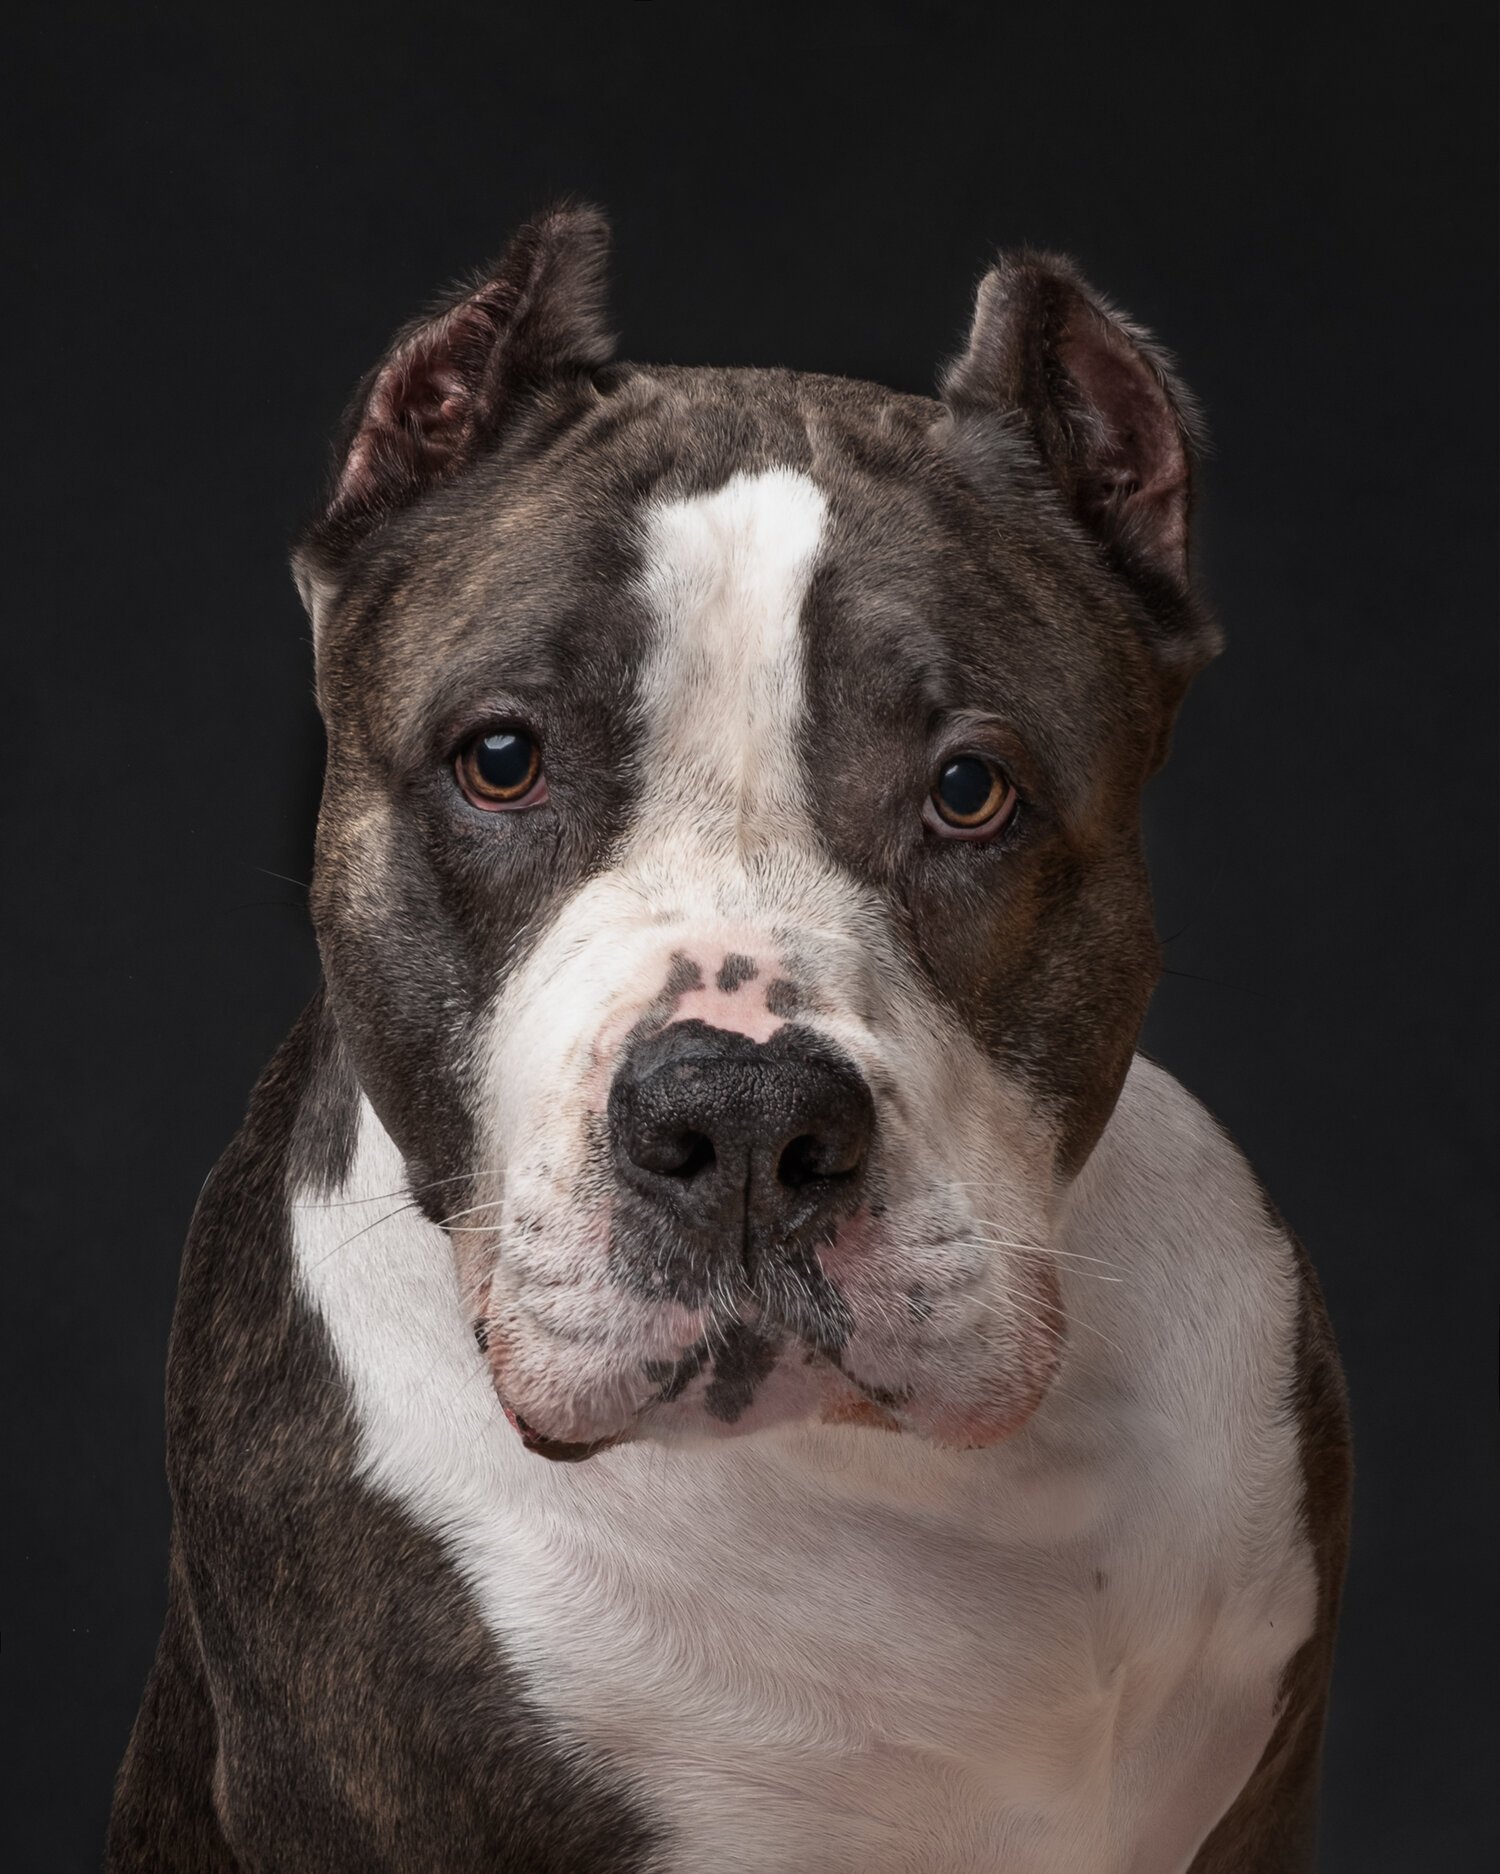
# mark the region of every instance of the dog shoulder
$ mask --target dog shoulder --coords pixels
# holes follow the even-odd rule
[[[202,1486],[212,1501],[222,1501],[223,1478],[266,1447],[266,1401],[287,1393],[287,1367],[318,1368],[317,1380],[326,1387],[326,1361],[311,1342],[294,1294],[290,1256],[290,1189],[295,1184],[326,1192],[338,1183],[352,1149],[358,1097],[342,1060],[321,993],[306,1009],[256,1084],[240,1129],[205,1181],[188,1233],[172,1331],[167,1383],[168,1467],[179,1516],[190,1520]]]
[[[1228,1296],[1228,1312],[1199,1316],[1195,1331],[1265,1345],[1276,1381],[1276,1426],[1296,1449],[1297,1528],[1310,1556],[1315,1586],[1311,1631],[1287,1662],[1281,1680],[1276,1727],[1253,1776],[1194,1862],[1194,1874],[1290,1874],[1316,1865],[1317,1791],[1328,1681],[1347,1551],[1352,1471],[1347,1393],[1334,1337],[1313,1264],[1235,1144],[1202,1105],[1163,1068],[1138,1056],[1089,1175],[1091,1209],[1153,1244],[1158,1268],[1176,1280],[1181,1297]]]
[[[1256,1278],[1270,1271],[1285,1301],[1294,1373],[1293,1404],[1320,1447],[1346,1437],[1347,1408],[1341,1368],[1321,1289],[1311,1259],[1236,1143],[1205,1106],[1162,1066],[1139,1054],[1135,1059],[1114,1116],[1085,1175],[1091,1179],[1090,1204],[1132,1227],[1148,1219],[1150,1230],[1174,1252],[1189,1248],[1196,1258],[1225,1267],[1238,1258]]]
[[[1313,1264],[1234,1141],[1198,1100],[1164,1068],[1138,1055],[1107,1131],[1079,1180],[1085,1231],[1130,1265],[1130,1274],[1176,1300],[1170,1312],[1187,1336],[1247,1337],[1263,1351],[1258,1369],[1275,1381],[1279,1420],[1293,1433],[1299,1447],[1306,1497],[1306,1523],[1323,1565],[1342,1571],[1341,1533],[1347,1514],[1349,1477],[1347,1397],[1335,1340]]]

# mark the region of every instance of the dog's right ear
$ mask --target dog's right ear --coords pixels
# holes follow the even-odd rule
[[[345,553],[393,512],[409,505],[487,452],[531,393],[585,377],[609,361],[614,346],[605,324],[605,270],[609,228],[602,213],[588,206],[562,205],[544,214],[517,233],[499,262],[399,333],[384,357],[360,385],[343,420],[327,502],[296,544],[292,563],[305,601],[334,573]]]

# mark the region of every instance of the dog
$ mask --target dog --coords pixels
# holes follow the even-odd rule
[[[195,1211],[169,1359],[170,1595],[163,1636],[116,1789],[107,1866],[123,1870],[501,1870],[686,1874],[1276,1874],[1313,1867],[1321,1737],[1346,1538],[1349,1467],[1343,1381],[1313,1273],[1232,1143],[1135,1041],[1159,966],[1139,828],[1139,795],[1219,634],[1188,572],[1196,413],[1162,351],[1054,255],[1004,255],[980,281],[968,338],[933,400],[821,375],[617,364],[606,326],[604,217],[565,203],[521,231],[498,264],[400,332],[349,407],[325,506],[294,549],[329,745],[311,900],[325,985],[268,1069]]]

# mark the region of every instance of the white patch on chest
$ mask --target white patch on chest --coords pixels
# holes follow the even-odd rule
[[[1138,1063],[1111,1126],[1075,1188],[1058,1243],[1071,1343],[1056,1389],[1023,1433],[992,1451],[954,1454],[873,1430],[798,1428],[716,1444],[625,1446],[573,1467],[525,1454],[499,1411],[461,1310],[450,1242],[395,1199],[407,1177],[400,1156],[366,1105],[351,1177],[332,1205],[291,1194],[301,1289],[326,1322],[359,1424],[363,1476],[442,1541],[491,1630],[559,1724],[622,1764],[671,1836],[662,1870],[863,1874],[1169,1874],[1182,1869],[1250,1773],[1270,1732],[1279,1673],[1312,1624],[1314,1573],[1298,1524],[1301,1472],[1288,1404],[1296,1290],[1286,1245],[1268,1225],[1241,1159],[1168,1076]]]

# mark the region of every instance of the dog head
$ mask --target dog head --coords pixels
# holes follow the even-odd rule
[[[1158,965],[1139,835],[1139,799],[1187,682],[1216,645],[1189,583],[1190,415],[1161,354],[1059,259],[1004,259],[982,279],[969,340],[934,402],[824,376],[614,365],[601,311],[605,226],[596,212],[568,207],[523,230],[496,268],[401,333],[350,406],[327,507],[297,546],[296,574],[313,618],[329,755],[312,902],[333,1008],[365,1093],[406,1157],[416,1199],[450,1234],[470,1315],[506,1407],[527,1443],[551,1456],[584,1455],[622,1437],[751,1428],[792,1416],[879,1424],[962,1446],[992,1443],[1023,1422],[1046,1390],[1065,1330],[1048,1246],[1058,1200],[1115,1103]]]

